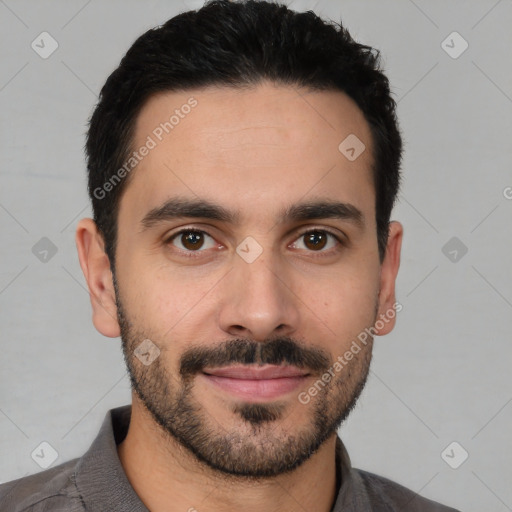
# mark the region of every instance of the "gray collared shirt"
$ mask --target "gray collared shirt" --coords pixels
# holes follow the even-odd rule
[[[149,512],[135,492],[128,480],[119,459],[116,446],[123,440],[127,433],[131,414],[131,405],[126,405],[108,411],[98,434],[86,453],[82,456],[41,472],[0,485],[0,512]],[[398,484],[377,475],[352,468],[349,456],[339,436],[336,445],[337,472],[341,477],[341,483],[332,512],[458,512],[452,509],[426,499]]]

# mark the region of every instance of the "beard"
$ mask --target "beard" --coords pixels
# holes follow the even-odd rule
[[[161,356],[167,351],[170,344],[151,341],[161,349],[161,354],[149,365],[143,365],[133,353],[142,340],[152,339],[148,332],[132,324],[121,302],[118,287],[114,276],[114,282],[123,353],[133,391],[170,443],[175,440],[199,461],[220,474],[255,479],[268,478],[292,471],[309,459],[338,429],[354,407],[366,383],[371,363],[373,336],[344,369],[320,389],[307,405],[302,405],[301,424],[295,424],[292,431],[282,428],[282,422],[289,416],[290,401],[276,401],[261,403],[234,401],[228,406],[237,421],[235,427],[229,429],[206,411],[194,395],[194,379],[204,368],[226,366],[233,364],[267,364],[278,365],[285,363],[306,370],[320,379],[333,365],[332,357],[321,349],[304,345],[288,337],[277,337],[261,342],[243,338],[233,339],[207,347],[203,345],[189,348],[181,354],[177,371],[173,372],[165,366],[165,358]],[[377,314],[377,304],[375,310],[375,321]]]

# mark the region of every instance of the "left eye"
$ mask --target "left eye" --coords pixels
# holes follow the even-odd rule
[[[323,249],[330,249],[336,247],[341,241],[332,233],[322,230],[312,230],[302,234],[297,240],[301,242],[294,242],[294,248],[311,250],[315,252],[327,252]]]

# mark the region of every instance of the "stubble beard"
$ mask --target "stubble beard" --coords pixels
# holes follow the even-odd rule
[[[324,442],[333,436],[354,407],[365,385],[369,371],[372,353],[372,338],[368,341],[363,349],[306,405],[299,404],[308,420],[292,429],[285,429],[282,425],[290,413],[291,403],[282,401],[252,403],[237,401],[231,405],[232,427],[228,429],[208,413],[194,395],[194,375],[171,374],[165,366],[165,348],[160,346],[161,354],[148,366],[143,365],[133,353],[143,339],[151,339],[143,329],[137,329],[132,325],[120,300],[117,285],[115,286],[123,353],[132,387],[141,403],[173,446],[175,441],[195,456],[199,462],[223,475],[254,479],[273,477],[296,469],[312,456]],[[249,340],[231,340],[223,346],[229,346],[230,360],[275,364],[279,364],[278,359],[296,363],[302,351],[290,338],[275,338],[268,343],[255,343]],[[286,358],[288,348],[294,357]],[[332,361],[328,360],[322,361],[325,366]],[[209,350],[217,351],[217,346]]]

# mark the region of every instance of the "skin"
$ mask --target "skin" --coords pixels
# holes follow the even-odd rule
[[[173,423],[170,407],[185,384],[179,373],[180,357],[200,345],[215,353],[230,340],[243,339],[261,347],[277,336],[292,339],[302,356],[308,349],[333,361],[347,350],[357,335],[392,308],[395,301],[395,281],[399,267],[403,226],[393,220],[384,261],[379,263],[375,215],[375,193],[371,176],[372,145],[369,127],[357,105],[340,91],[310,92],[264,82],[249,90],[214,88],[159,94],[147,101],[137,120],[133,147],[140,147],[155,128],[193,95],[199,104],[135,168],[123,193],[119,209],[116,260],[117,296],[103,240],[91,218],[79,221],[76,240],[81,266],[90,290],[94,326],[107,337],[121,337],[132,380],[147,394],[144,399]],[[234,511],[293,511],[299,502],[305,510],[330,511],[336,496],[335,445],[337,424],[315,452],[291,470],[264,477],[234,475],[212,467],[180,443],[155,417],[135,390],[132,394],[132,417],[127,437],[118,447],[119,457],[131,484],[143,502],[152,512],[185,510]],[[244,401],[212,385],[199,373],[192,375],[188,398],[212,443],[235,432],[240,436],[231,454],[233,464],[276,466],[282,455],[278,448],[293,437],[315,437],[314,414],[321,408],[336,424],[348,414],[363,386],[371,359],[371,341],[306,405],[296,398],[323,374],[312,372],[294,391],[264,402],[264,406],[280,405],[276,419],[255,424],[245,419],[233,408]],[[150,210],[175,196],[212,201],[240,215],[238,224],[205,219],[172,219],[143,230],[141,220]],[[354,205],[364,214],[364,226],[334,218],[282,223],[277,213],[288,205],[314,199],[340,201]],[[167,239],[184,227],[208,233],[198,258],[186,258],[183,238]],[[339,143],[352,133],[365,143],[366,150],[352,163],[338,150]],[[305,229],[329,230],[348,242],[342,246],[333,237],[320,249],[306,245]],[[147,337],[161,350],[153,364],[144,366],[132,352]],[[249,235],[262,247],[262,254],[249,264],[235,252],[238,245]],[[384,336],[394,328],[394,315],[377,333]],[[244,458],[240,446],[251,447],[251,456]]]

